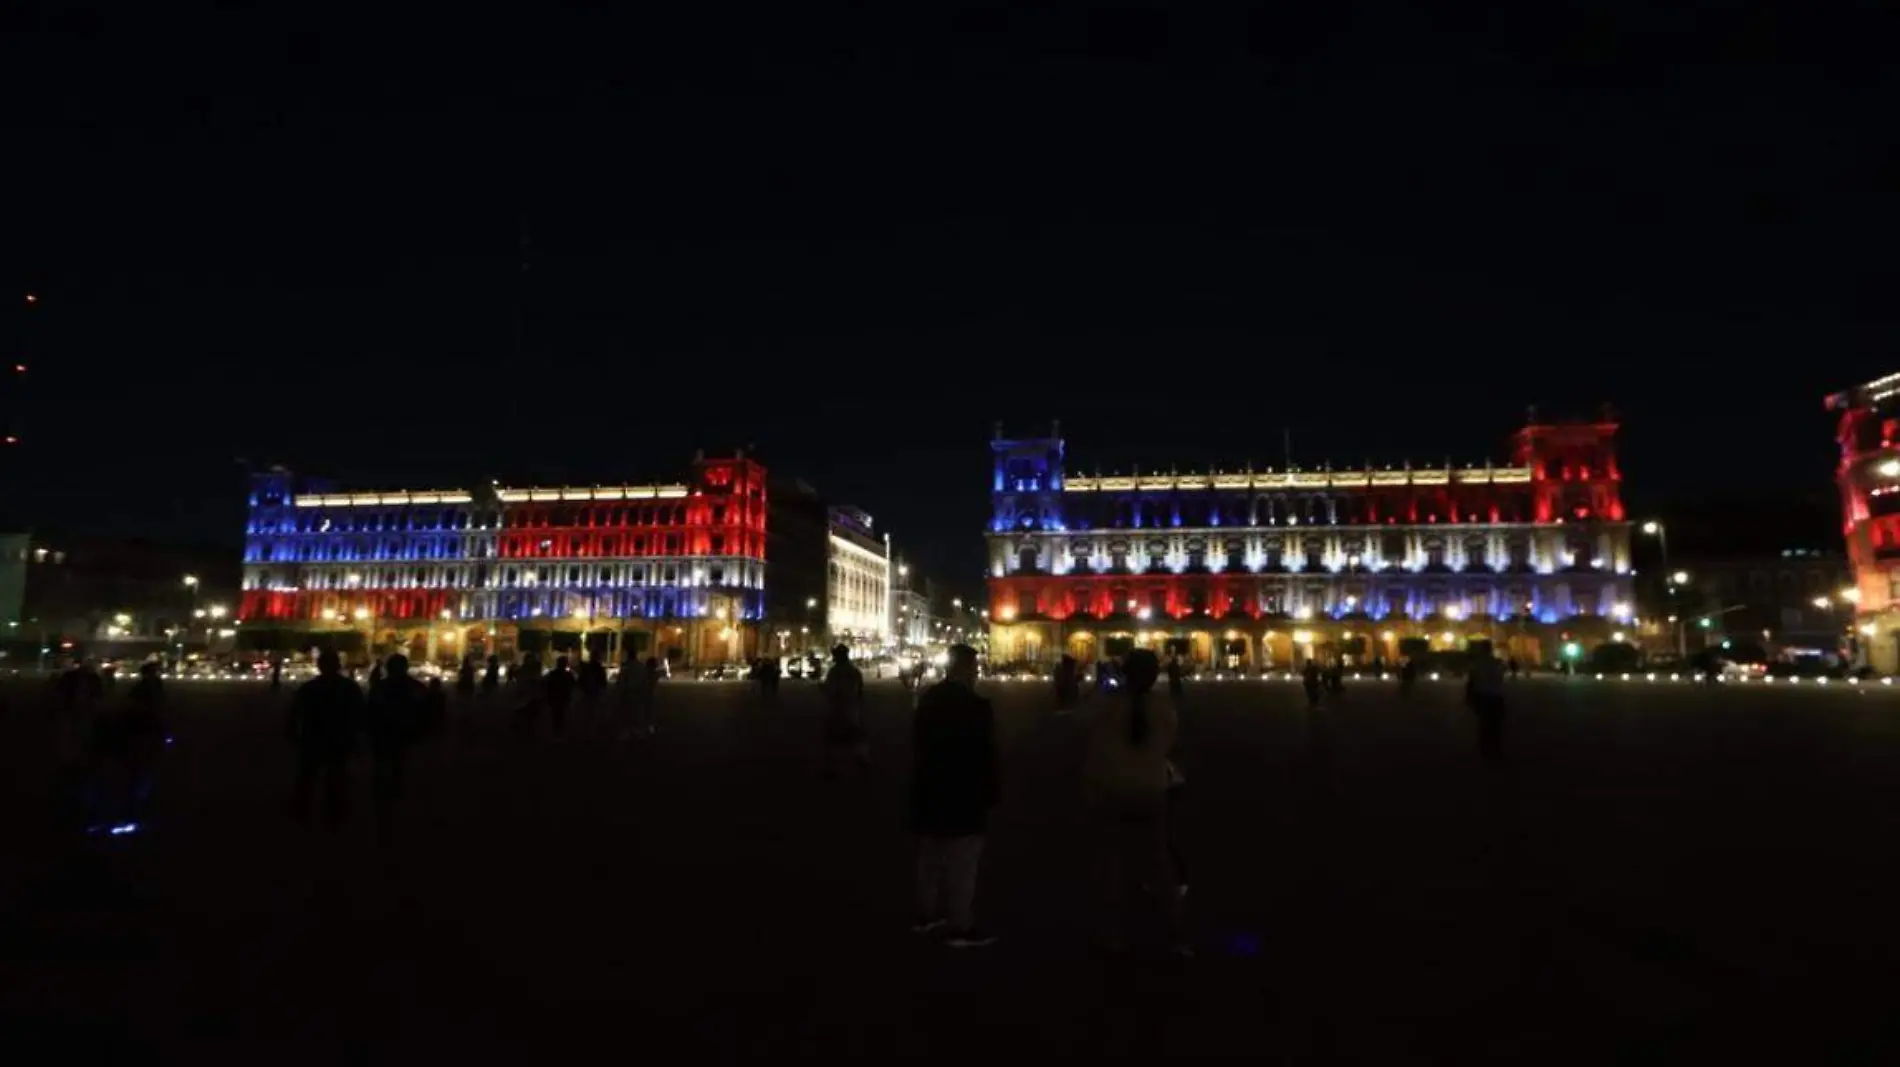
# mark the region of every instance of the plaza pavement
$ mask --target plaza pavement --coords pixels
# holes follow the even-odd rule
[[[668,683],[657,739],[628,747],[597,736],[521,744],[483,707],[471,734],[435,737],[417,761],[398,846],[379,848],[368,833],[365,767],[357,766],[354,819],[337,834],[288,823],[281,706],[262,685],[196,683],[171,688],[177,744],[166,757],[159,821],[147,835],[77,849],[47,832],[42,691],[27,681],[1,686],[0,1035],[30,1063],[133,1054],[163,1062],[550,1062],[610,1058],[1023,1062],[1133,1056],[1245,1056],[1265,1062],[1566,1063],[1715,1061],[1894,1062],[1900,969],[1900,687],[1728,686],[1584,678],[1513,683],[1509,771],[1483,772],[1455,682],[1423,682],[1410,700],[1363,680],[1314,727],[1294,683],[1200,681],[1187,690],[1179,761],[1191,782],[1181,832],[1193,875],[1188,907],[1198,958],[1108,957],[1095,949],[1077,772],[1083,716],[1054,717],[1042,683],[988,683],[1004,734],[1006,788],[986,857],[979,907],[1004,940],[990,950],[955,952],[910,936],[909,847],[900,815],[910,696],[891,682],[870,685],[874,772],[866,781],[817,780],[818,700],[810,685],[788,680],[775,706],[735,683]]]

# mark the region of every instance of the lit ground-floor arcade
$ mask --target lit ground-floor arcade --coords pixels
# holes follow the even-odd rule
[[[1251,670],[1295,669],[1312,657],[1328,664],[1338,658],[1350,666],[1390,662],[1423,652],[1456,652],[1477,641],[1488,641],[1498,653],[1528,664],[1556,662],[1572,644],[1579,653],[1624,637],[1617,625],[1599,617],[1582,617],[1553,624],[1479,617],[1456,622],[1387,624],[1371,620],[1262,621],[1253,619],[1222,624],[1208,620],[1157,625],[1147,621],[1083,623],[1037,620],[994,623],[991,629],[991,661],[997,664],[1018,663],[1048,666],[1066,654],[1083,663],[1118,657],[1135,648],[1151,648],[1159,653],[1179,655],[1195,666],[1212,669]]]
[[[295,656],[333,647],[353,664],[401,652],[414,663],[457,664],[470,653],[480,659],[497,654],[505,664],[517,662],[526,655],[586,657],[596,655],[611,663],[629,657],[659,656],[680,667],[694,667],[747,660],[760,653],[756,626],[714,618],[669,620],[536,620],[538,627],[515,620],[490,622],[462,620],[374,620],[286,627],[259,625],[243,629],[238,639],[239,651]]]

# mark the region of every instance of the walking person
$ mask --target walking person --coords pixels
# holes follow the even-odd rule
[[[581,697],[583,723],[590,734],[598,730],[598,718],[601,712],[601,699],[607,687],[607,673],[599,652],[594,652],[582,663],[576,677],[576,687]]]
[[[1079,698],[1080,665],[1073,656],[1065,653],[1058,662],[1053,679],[1056,698],[1056,714],[1067,714],[1072,711]]]
[[[543,686],[549,712],[553,737],[557,742],[565,739],[565,729],[567,713],[575,691],[576,680],[565,655],[556,658],[554,666],[547,674]]]
[[[1473,650],[1466,685],[1466,702],[1478,719],[1479,753],[1482,761],[1488,766],[1497,767],[1503,764],[1504,677],[1503,666],[1486,645]]]
[[[637,707],[644,685],[644,668],[641,660],[632,652],[626,652],[614,679],[614,704],[616,735],[618,740],[623,742],[631,739],[638,711]]]
[[[1322,690],[1322,672],[1316,657],[1308,656],[1302,669],[1302,680],[1309,709],[1316,709],[1320,706]]]
[[[664,662],[657,656],[649,656],[646,660],[639,705],[640,723],[635,726],[637,730],[643,728],[647,736],[657,733],[657,700],[660,683],[666,672]]]
[[[1124,663],[1125,698],[1113,700],[1098,708],[1091,724],[1083,768],[1084,794],[1094,827],[1098,856],[1098,884],[1111,950],[1123,948],[1123,890],[1127,885],[1146,886],[1159,900],[1171,949],[1178,955],[1192,955],[1184,939],[1182,892],[1169,852],[1167,813],[1170,756],[1178,731],[1178,716],[1171,704],[1150,699],[1159,674],[1158,658],[1148,649],[1134,649]]]
[[[1166,669],[1170,697],[1178,706],[1184,694],[1184,668],[1178,653],[1169,657]]]
[[[837,777],[834,761],[841,752],[851,755],[861,774],[869,769],[868,741],[863,721],[864,686],[862,672],[850,661],[848,648],[840,643],[832,651],[833,662],[823,683],[827,709],[824,731],[823,776],[828,779]]]
[[[422,683],[409,675],[406,655],[394,654],[385,661],[383,681],[369,697],[365,726],[372,752],[372,796],[379,834],[386,837],[393,832],[395,808],[403,791],[406,766],[410,751],[427,730],[432,714],[430,695]]]
[[[340,656],[336,651],[327,649],[318,654],[318,676],[298,687],[292,696],[287,733],[296,753],[296,773],[293,789],[292,814],[301,821],[308,820],[312,794],[321,778],[325,795],[325,818],[333,825],[342,820],[346,806],[344,777],[358,731],[364,727],[367,704],[361,686],[342,673]]]
[[[87,822],[88,831],[118,836],[138,832],[146,822],[158,761],[165,747],[168,731],[163,718],[164,688],[158,662],[144,663],[123,707],[99,716],[92,736]]]
[[[947,927],[946,944],[959,948],[990,946],[996,938],[976,925],[974,899],[988,816],[999,798],[999,773],[993,707],[975,692],[978,656],[973,648],[959,644],[949,649],[944,680],[922,693],[913,720],[913,764],[909,803],[911,828],[918,838],[917,873],[917,918],[912,931],[925,934]]]

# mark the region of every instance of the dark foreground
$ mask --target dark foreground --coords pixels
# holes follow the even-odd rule
[[[1181,761],[1192,787],[1182,818],[1198,959],[1098,953],[1076,776],[1079,719],[1049,717],[1042,685],[991,685],[1006,732],[1007,795],[992,832],[979,904],[1004,943],[958,954],[910,936],[909,845],[900,822],[908,696],[889,682],[872,687],[876,772],[865,782],[817,780],[815,694],[792,682],[772,708],[735,683],[671,685],[655,742],[627,747],[596,737],[521,745],[490,720],[468,741],[437,737],[419,758],[397,847],[372,841],[361,765],[351,820],[339,834],[292,825],[282,814],[289,769],[278,710],[261,687],[185,685],[172,690],[178,741],[165,766],[160,821],[151,834],[72,849],[48,834],[36,690],[14,684],[0,728],[6,855],[0,893],[0,1034],[39,1063],[126,1052],[177,1061],[244,1055],[275,1063],[742,1056],[1023,1061],[1028,1057],[1227,1054],[1296,1062],[1636,1062],[1748,1056],[1892,1063],[1900,982],[1900,693],[1577,683],[1515,686],[1509,773],[1483,774],[1453,684],[1426,685],[1407,703],[1368,682],[1350,691],[1322,739],[1309,732],[1293,684],[1207,682],[1189,690]]]

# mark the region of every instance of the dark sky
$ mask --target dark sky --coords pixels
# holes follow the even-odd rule
[[[1793,6],[1520,4],[1484,18],[1421,17],[1395,5],[1308,4],[1198,16],[1161,5],[685,5],[694,15],[591,11],[421,24],[292,20],[240,3],[158,15],[55,6],[5,26],[5,209],[0,258],[11,284],[43,294],[31,337],[11,296],[0,338],[38,349],[6,495],[38,526],[237,538],[244,458],[386,487],[497,477],[513,483],[666,477],[693,452],[753,443],[768,462],[864,506],[933,567],[975,579],[992,420],[1026,428],[1060,416],[1078,464],[1279,462],[1286,427],[1303,462],[1497,457],[1527,405],[1589,413],[1608,400],[1623,413],[1629,494],[1652,508],[1705,488],[1782,490],[1828,478],[1830,434],[1821,394],[1900,367],[1892,262],[1900,227],[1890,101],[1900,98],[1872,4],[1823,22]],[[519,226],[533,233],[527,361],[512,359]]]

